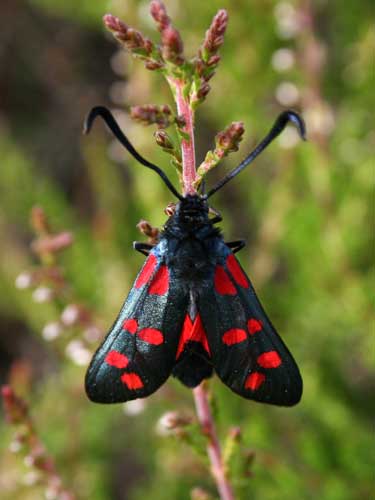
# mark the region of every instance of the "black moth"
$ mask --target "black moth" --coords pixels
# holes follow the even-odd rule
[[[224,242],[220,231],[215,225],[222,220],[219,215],[209,216],[208,198],[254,160],[267,145],[291,122],[295,124],[301,137],[305,139],[305,127],[302,119],[294,111],[286,111],[280,114],[270,132],[239,166],[234,169],[206,194],[182,196],[174,187],[163,171],[139,155],[122,132],[108,109],[100,106],[92,109],[85,123],[85,132],[89,131],[96,117],[100,116],[122,144],[141,164],[156,171],[179,201],[165,225],[156,246],[135,242],[134,248],[148,256],[116,320],[104,341],[95,354],[86,374],[86,393],[92,401],[100,403],[123,402],[148,396],[158,389],[171,374],[188,387],[194,388],[215,372],[230,389],[245,398],[276,405],[291,406],[299,402],[302,394],[302,380],[296,363],[265,313],[247,276],[234,256],[244,245],[244,241]]]

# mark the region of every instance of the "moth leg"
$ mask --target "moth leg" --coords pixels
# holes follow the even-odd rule
[[[148,257],[150,250],[155,246],[150,244],[142,242],[136,242],[133,242],[133,248]]]
[[[210,220],[211,223],[214,224],[221,222],[223,220],[221,216],[219,215],[211,219]]]
[[[237,240],[225,243],[228,247],[232,249],[233,253],[236,253],[242,249],[246,244],[245,240]]]
[[[215,216],[211,219],[210,220],[211,223],[214,224],[221,222],[223,219],[219,211],[213,208],[214,207],[209,207],[209,213],[214,215]]]

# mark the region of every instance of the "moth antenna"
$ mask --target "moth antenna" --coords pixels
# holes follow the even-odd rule
[[[295,111],[288,110],[281,113],[276,120],[273,126],[267,135],[245,159],[236,167],[231,171],[209,191],[205,197],[208,198],[221,188],[228,182],[237,175],[248,165],[253,162],[258,155],[283,131],[288,123],[289,122],[293,123],[296,127],[301,139],[306,140],[306,130],[304,120]]]
[[[109,109],[103,106],[97,106],[92,108],[84,122],[83,129],[84,135],[89,133],[96,118],[100,116],[104,121],[113,134],[118,140],[139,163],[155,171],[162,179],[168,188],[180,201],[183,197],[175,188],[162,169],[145,159],[138,153],[122,131]]]

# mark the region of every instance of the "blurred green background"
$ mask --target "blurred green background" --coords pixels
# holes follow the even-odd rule
[[[310,141],[301,144],[291,128],[250,168],[214,197],[213,204],[224,216],[223,228],[228,239],[246,238],[248,245],[239,255],[264,305],[299,364],[305,383],[303,402],[291,409],[264,406],[240,399],[215,379],[212,383],[219,429],[223,436],[229,426],[241,426],[245,448],[256,453],[251,478],[236,477],[238,499],[369,499],[373,491],[374,441],[370,422],[374,415],[373,320],[370,298],[373,286],[370,205],[374,176],[373,163],[374,55],[373,1],[331,0],[280,2],[273,0],[169,1],[165,3],[183,38],[187,55],[194,55],[213,16],[220,7],[227,8],[230,20],[220,66],[206,102],[197,110],[197,164],[213,144],[214,135],[232,121],[243,120],[247,129],[239,153],[233,155],[211,175],[210,183],[240,161],[269,128],[278,112],[287,107],[303,111]],[[131,122],[126,113],[130,105],[173,103],[163,79],[121,51],[102,25],[101,16],[109,11],[158,41],[146,1],[124,0],[2,0],[0,7],[0,383],[10,382],[28,402],[36,427],[67,486],[82,500],[188,499],[192,488],[199,485],[216,495],[204,461],[179,440],[162,434],[157,422],[168,409],[193,413],[192,393],[172,379],[143,405],[99,406],[87,401],[82,386],[89,353],[99,344],[98,336],[110,326],[144,258],[132,251],[132,241],[141,238],[135,226],[142,217],[162,226],[170,195],[155,174],[140,167],[112,142],[104,127],[98,123],[90,137],[81,137],[82,119],[92,105],[105,104],[116,109],[124,129],[143,155],[165,168],[174,181],[178,182],[166,156],[155,146],[151,129]],[[32,206],[42,206],[55,233],[66,229],[74,234],[75,243],[58,257],[67,285],[60,300],[51,300],[43,284],[23,290],[33,269],[40,269],[38,260],[29,248],[34,235],[29,223]],[[0,498],[5,499],[44,499],[44,488],[19,454],[10,450],[15,431],[0,418]],[[92,324],[83,328],[69,324],[66,305],[83,304],[92,312]]]

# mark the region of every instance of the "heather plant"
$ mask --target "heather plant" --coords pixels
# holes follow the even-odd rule
[[[4,499],[63,498],[217,498],[220,480],[235,498],[290,498],[363,499],[371,496],[373,452],[370,445],[373,383],[371,320],[372,251],[370,247],[371,146],[372,83],[369,70],[374,39],[370,21],[371,1],[358,7],[350,1],[344,10],[340,3],[278,2],[238,5],[195,2],[186,4],[152,2],[152,17],[147,16],[148,4],[131,0],[122,4],[34,1],[27,4],[6,2],[0,8],[5,27],[0,32],[3,100],[0,125],[2,164],[0,171],[0,251],[1,375],[4,420],[1,424],[0,487]],[[109,84],[111,104],[124,129],[144,155],[165,167],[184,192],[195,191],[203,182],[214,183],[236,160],[232,150],[243,156],[262,135],[281,108],[302,109],[310,139],[302,147],[292,126],[260,159],[255,170],[243,174],[215,198],[224,217],[224,232],[249,241],[241,259],[268,310],[301,365],[305,388],[303,402],[293,410],[262,406],[238,398],[214,379],[199,390],[197,417],[190,392],[172,380],[150,398],[107,408],[89,403],[83,392],[84,373],[90,357],[116,313],[143,259],[132,254],[130,243],[142,233],[153,243],[166,215],[173,213],[170,196],[155,176],[136,165],[113,145],[98,125],[89,137],[79,138],[83,115],[94,103],[108,101]],[[117,37],[120,50],[98,30],[98,19],[109,7],[119,14],[104,16],[105,27]],[[219,460],[217,469],[208,461],[207,448]],[[155,38],[151,19],[160,31],[160,44],[149,40]],[[154,127],[155,144],[150,145],[150,127]],[[130,52],[150,70],[127,56]],[[184,179],[183,162],[191,167]],[[125,160],[127,169],[117,168]]]

